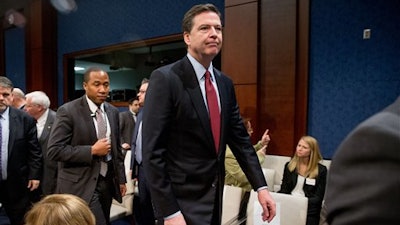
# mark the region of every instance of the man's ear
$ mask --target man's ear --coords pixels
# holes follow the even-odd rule
[[[189,46],[191,42],[190,38],[190,34],[188,32],[184,32],[183,34],[184,42],[185,42],[187,46]]]

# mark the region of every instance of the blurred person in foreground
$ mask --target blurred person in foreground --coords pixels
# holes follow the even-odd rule
[[[95,225],[95,218],[93,214],[90,210],[86,202],[80,198],[74,195],[66,194],[53,194],[45,197],[40,201],[36,203],[30,211],[26,214],[25,221],[25,225]]]
[[[118,109],[105,101],[109,93],[110,80],[108,75],[104,70],[94,67],[89,69],[84,73],[83,86],[86,94],[75,100],[64,104],[57,110],[56,117],[49,139],[48,146],[48,156],[50,160],[58,161],[58,172],[56,193],[65,193],[77,195],[86,201],[96,218],[96,225],[110,225],[110,211],[113,198],[122,203],[122,197],[126,191],[126,181],[124,163],[124,158],[120,144],[119,127],[119,113]]]
[[[194,5],[185,15],[183,21],[183,37],[187,47],[187,56],[172,64],[158,68],[152,72],[146,96],[146,104],[143,110],[143,163],[149,185],[156,214],[164,219],[164,224],[185,225],[202,225],[206,224],[221,225],[222,197],[225,173],[224,161],[226,145],[228,144],[248,178],[253,187],[258,193],[258,198],[263,208],[262,219],[270,221],[275,217],[276,205],[270,194],[260,165],[255,151],[240,116],[232,81],[212,66],[212,60],[220,51],[222,44],[222,31],[221,14],[213,4]]]
[[[327,188],[325,203],[327,215],[326,222],[331,225],[359,224],[378,225],[395,225],[400,224],[400,186],[400,178],[399,174],[400,168],[400,96],[396,101],[381,111],[362,122],[352,131],[348,135],[340,145],[333,157],[328,177]]]

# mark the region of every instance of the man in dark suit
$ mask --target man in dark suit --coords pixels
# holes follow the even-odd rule
[[[186,57],[174,63],[155,70],[151,75],[148,89],[146,95],[146,103],[143,109],[143,162],[155,210],[165,219],[164,224],[177,224],[200,225],[207,224],[220,225],[221,217],[222,196],[225,173],[224,163],[226,144],[228,144],[241,166],[253,188],[258,191],[258,197],[263,209],[262,219],[271,221],[275,215],[275,203],[267,189],[267,185],[254,149],[240,116],[232,81],[212,66],[212,59],[219,53],[222,43],[222,26],[219,10],[211,4],[193,6],[185,15],[183,21],[183,35],[187,48],[188,53]]]
[[[85,200],[96,217],[96,225],[102,225],[110,224],[110,210],[113,197],[121,203],[126,190],[126,182],[124,164],[124,159],[121,148],[119,134],[119,110],[105,101],[109,93],[109,85],[110,83],[108,74],[99,68],[90,68],[85,72],[83,85],[86,94],[79,98],[63,105],[57,110],[57,115],[49,138],[48,147],[48,157],[59,162],[57,185],[56,192],[73,194],[78,196]]]
[[[135,127],[135,123],[137,119],[137,114],[139,110],[139,101],[137,97],[133,98],[128,101],[129,106],[127,111],[121,112],[119,114],[120,134],[121,140],[121,144],[122,148],[126,151],[131,149],[131,145],[134,127]]]
[[[28,211],[31,206],[30,199],[30,192],[38,188],[40,183],[42,164],[42,152],[37,137],[36,121],[33,118],[21,110],[10,107],[12,100],[13,83],[7,78],[0,75],[0,154],[1,152],[0,161],[0,201],[10,219],[12,225],[23,225],[24,214]]]
[[[379,225],[383,224],[388,225],[396,225],[400,223],[400,216],[398,212],[400,211],[400,178],[399,174],[400,168],[400,96],[396,101],[382,111],[374,115],[357,126],[345,139],[341,144],[333,157],[328,176],[327,190],[326,195],[325,204],[327,212],[327,222],[331,225],[360,224]]]
[[[26,103],[24,109],[31,116],[36,119],[37,123],[36,122],[38,140],[42,150],[43,160],[43,172],[42,179],[40,184],[41,188],[41,193],[39,194],[47,195],[55,193],[57,174],[57,161],[49,160],[47,156],[47,146],[51,128],[56,117],[56,112],[50,109],[50,100],[44,92],[40,91],[35,91],[29,93],[25,95]]]
[[[132,151],[131,164],[132,178],[137,181],[138,189],[138,194],[133,199],[133,213],[136,225],[155,225],[155,217],[151,197],[145,172],[142,161],[142,120],[143,114],[140,109],[138,114],[137,121],[134,129],[132,141]],[[145,103],[145,99],[146,93],[148,86],[148,79],[144,78],[142,81],[137,95],[140,107],[143,108]]]

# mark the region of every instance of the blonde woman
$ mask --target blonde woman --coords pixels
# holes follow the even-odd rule
[[[96,224],[94,215],[90,210],[86,202],[80,198],[74,195],[66,194],[55,194],[47,196],[33,206],[33,207],[27,214],[25,218],[25,225],[94,225]]]
[[[321,206],[324,196],[326,184],[327,168],[323,165],[319,163],[322,159],[322,158],[317,140],[313,137],[309,136],[302,136],[297,145],[295,153],[293,157],[285,166],[280,193],[290,194],[300,196],[304,196],[308,198],[308,202],[307,225],[318,225],[320,216]]]

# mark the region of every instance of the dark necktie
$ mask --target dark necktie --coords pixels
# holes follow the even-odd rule
[[[100,108],[99,107],[96,111],[96,115],[97,129],[98,129],[97,134],[98,139],[106,138],[107,128],[107,124],[102,114],[102,112]],[[104,157],[104,161],[107,162],[111,160],[111,154],[109,153]]]
[[[210,121],[216,152],[218,153],[219,148],[220,134],[220,115],[218,101],[217,94],[211,81],[210,76],[210,72],[207,70],[205,74],[205,83],[206,97],[208,106]]]

